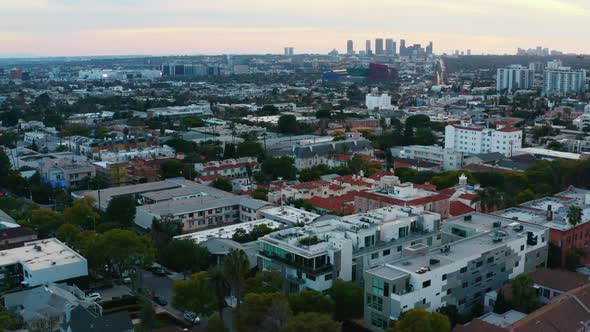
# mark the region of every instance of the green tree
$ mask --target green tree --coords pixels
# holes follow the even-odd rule
[[[140,320],[139,329],[141,331],[146,331],[144,332],[152,331],[156,326],[156,313],[154,309],[152,301],[145,296],[141,296],[140,301],[141,307],[139,315]]]
[[[59,240],[71,246],[76,248],[82,231],[79,226],[72,224],[62,224],[57,230],[56,235]]]
[[[512,281],[511,290],[512,297],[511,298],[511,303],[513,307],[517,310],[522,311],[526,313],[530,313],[538,307],[538,297],[536,289],[534,287],[534,283],[532,279],[525,273],[519,275]]]
[[[304,182],[319,180],[321,176],[321,174],[318,170],[314,169],[306,169],[302,170],[299,176],[299,181]]]
[[[208,283],[209,287],[213,293],[218,311],[219,317],[223,320],[223,310],[225,306],[225,298],[229,293],[230,289],[224,273],[223,268],[219,267],[215,267],[208,271]]]
[[[503,209],[511,206],[512,200],[503,192],[499,191],[493,187],[489,187],[477,190],[477,195],[472,202],[479,202],[480,204],[481,211],[486,212],[491,212]]]
[[[224,191],[231,192],[232,192],[232,184],[229,180],[224,178],[219,177],[215,179],[210,183],[210,186]]]
[[[415,144],[420,145],[434,145],[438,143],[438,139],[436,135],[430,129],[425,127],[421,127],[416,130],[415,137]]]
[[[256,199],[267,201],[268,199],[268,190],[262,188],[259,188],[255,189],[251,196]]]
[[[37,233],[40,238],[46,238],[55,234],[59,227],[64,224],[64,217],[61,213],[54,211],[42,209],[33,209],[31,215],[31,219],[30,223],[25,223],[25,225],[30,227],[34,229]]]
[[[331,112],[330,110],[322,109],[317,111],[316,110],[315,117],[319,119],[329,119],[331,116]]]
[[[271,271],[258,271],[254,276],[249,278],[245,280],[244,289],[244,294],[253,293],[268,293],[277,292],[282,290],[283,283],[283,279],[279,272]]]
[[[96,240],[88,250],[97,253],[120,277],[123,272],[127,271],[136,266],[145,266],[154,260],[155,252],[151,243],[148,238],[139,235],[132,231],[119,229],[114,229],[98,235]]]
[[[290,318],[284,326],[280,330],[280,332],[299,332],[303,331],[310,332],[337,332],[341,331],[341,324],[333,320],[329,315],[315,312],[308,312],[306,313],[302,313]]]
[[[302,291],[289,294],[288,300],[292,311],[296,314],[308,312],[322,313],[332,315],[334,311],[334,307],[335,303],[329,296],[325,295],[321,292],[312,290],[306,290]]]
[[[276,302],[281,302],[286,304],[286,300],[283,294],[277,292],[272,293],[249,293],[245,295],[241,312],[237,320],[237,327],[238,331],[257,331],[262,330],[263,325],[267,319],[271,307]]]
[[[181,310],[191,311],[198,314],[209,316],[214,310],[216,302],[215,296],[209,286],[208,277],[207,272],[200,272],[193,274],[189,280],[178,280],[173,283],[173,306]]]
[[[189,178],[192,173],[193,175],[192,166],[187,163],[183,163],[182,161],[175,159],[170,159],[163,162],[160,166],[160,174],[163,179],[179,177],[183,176]]]
[[[363,297],[364,292],[362,287],[355,283],[351,282],[347,282],[337,278],[333,283],[332,287],[328,290],[328,294],[337,305],[335,307],[334,318],[339,321],[362,317],[364,308],[363,307]]]
[[[245,140],[242,142],[238,143],[237,150],[237,157],[256,157],[260,158],[264,156],[264,149],[262,145],[256,141],[249,140]]]
[[[127,228],[131,227],[135,224],[136,208],[136,204],[134,199],[130,196],[124,195],[126,196],[118,196],[111,199],[108,204],[104,217],[105,222],[118,224],[122,227]]]
[[[297,170],[295,166],[295,162],[293,158],[286,156],[278,158],[269,158],[263,161],[261,168],[262,173],[269,175],[274,179],[281,178],[285,180],[296,180]]]
[[[510,305],[507,301],[502,290],[503,289],[500,289],[497,294],[496,300],[494,303],[493,311],[496,313],[501,315],[510,310]]]
[[[575,226],[582,222],[583,212],[583,211],[580,207],[576,206],[570,206],[567,215],[568,222],[573,226]]]
[[[278,124],[278,132],[283,134],[290,135],[294,135],[298,133],[299,131],[299,125],[294,115],[283,115],[279,117]]]
[[[64,217],[67,222],[75,224],[87,229],[93,229],[97,223],[100,219],[100,215],[93,205],[96,201],[95,199],[87,195],[86,197],[76,200],[71,207],[67,207],[64,211]]]
[[[228,332],[228,330],[224,323],[224,322],[221,318],[217,316],[212,316],[209,320],[207,324],[207,331],[210,332]]]
[[[224,274],[233,295],[237,300],[237,314],[240,315],[241,300],[243,292],[246,276],[250,269],[250,264],[246,253],[242,250],[236,250],[234,249],[225,257],[223,266]]]
[[[419,308],[417,309],[412,309],[404,313],[400,320],[396,321],[396,331],[401,332],[451,332],[451,325],[449,319],[445,316],[437,312],[430,313],[424,309]]]
[[[174,239],[159,252],[159,257],[162,264],[171,269],[182,273],[186,278],[190,273],[206,269],[210,264],[210,254],[205,247],[200,246],[190,239]]]

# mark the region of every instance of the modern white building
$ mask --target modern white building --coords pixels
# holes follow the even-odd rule
[[[534,70],[524,67],[520,65],[512,65],[505,68],[497,68],[496,86],[496,90],[499,91],[507,90],[509,92],[513,92],[519,90],[527,90],[532,88],[534,83]]]
[[[377,88],[373,88],[370,93],[366,95],[365,103],[367,107],[367,109],[372,110],[389,110],[393,109],[391,102],[391,96],[385,93],[381,94]]]
[[[365,272],[365,303],[364,320],[365,326],[373,331],[383,331],[388,325],[390,320],[397,320],[402,313],[415,308],[421,308],[432,311],[447,305],[455,305],[460,313],[465,313],[477,305],[483,303],[484,295],[491,290],[499,288],[507,281],[525,272],[529,272],[546,267],[548,251],[549,233],[546,227],[479,213],[473,213],[446,220],[442,227],[443,246],[431,249],[423,245],[415,245],[405,248],[403,259],[393,260]]]
[[[78,72],[78,79],[81,80],[145,80],[159,79],[162,75],[162,72],[159,70],[150,70],[146,69],[142,70],[121,70],[99,69],[93,69],[91,70],[83,70]]]
[[[197,104],[193,104],[186,106],[176,106],[159,108],[147,109],[147,118],[160,118],[175,119],[193,116],[208,116],[213,115],[209,102],[200,102]]]
[[[430,146],[412,145],[410,146],[396,147],[391,149],[392,156],[396,158],[403,158],[421,160],[441,165],[444,170],[454,170],[462,168],[462,159],[464,154],[453,149],[448,149],[438,146]]]
[[[238,229],[242,229],[249,233],[254,229],[254,227],[263,225],[275,230],[277,230],[287,226],[285,224],[275,221],[267,219],[261,219],[252,221],[235,224],[217,228],[203,230],[177,236],[173,239],[188,239],[192,240],[196,243],[199,244],[211,239],[231,239]]]
[[[559,96],[576,93],[577,94],[582,93],[586,91],[586,70],[583,69],[579,70],[574,70],[569,67],[561,66],[561,61],[550,61],[544,71],[543,84],[543,91],[544,95],[552,96],[556,95]]]
[[[512,156],[515,151],[521,149],[522,145],[522,130],[512,127],[504,126],[500,126],[496,129],[491,129],[473,124],[469,118],[468,120],[462,120],[460,124],[456,124],[448,125],[445,129],[445,149],[453,149],[454,151],[466,154],[477,154],[495,152],[501,153],[508,157]]]
[[[295,227],[271,233],[259,239],[261,246],[258,258],[258,265],[261,269],[281,272],[290,291],[297,291],[307,289],[322,291],[330,288],[334,279],[339,278],[346,281],[362,282],[364,270],[380,265],[392,258],[399,258],[402,254],[402,247],[406,244],[422,243],[426,247],[439,244],[442,238],[437,235],[441,222],[440,215],[416,208],[392,206],[345,217],[317,220],[304,227]]]
[[[9,288],[19,286],[32,287],[50,283],[86,277],[88,274],[88,267],[87,260],[78,253],[55,238],[46,239],[28,242],[22,247],[0,251],[0,278],[2,285]]]
[[[582,114],[577,118],[573,120],[573,124],[579,129],[577,130],[582,130],[587,127],[590,127],[590,104],[585,106],[584,113]]]

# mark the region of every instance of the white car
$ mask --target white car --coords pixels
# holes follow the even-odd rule
[[[101,295],[99,293],[95,292],[87,294],[86,298],[89,300],[94,301],[100,301],[101,299]]]
[[[189,311],[185,311],[183,314],[185,320],[195,325],[200,323],[200,317],[194,313]]]

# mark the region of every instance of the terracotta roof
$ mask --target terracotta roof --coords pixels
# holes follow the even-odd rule
[[[513,127],[506,126],[508,127],[504,127],[500,129],[498,129],[495,131],[502,132],[511,132],[520,131],[520,129]]]
[[[352,185],[363,186],[368,188],[372,187],[372,184],[366,181],[365,178],[360,177],[353,175],[343,175],[345,176],[340,176],[333,179],[332,180],[336,182],[345,183],[347,183]]]
[[[450,207],[449,214],[454,217],[469,213],[476,211],[475,210],[469,206],[461,202],[457,201],[454,201],[450,203]]]
[[[395,174],[389,171],[383,171],[376,173],[368,177],[368,178],[373,180],[378,181],[384,176],[394,176]]]
[[[424,183],[426,184],[415,184],[414,187],[417,188],[429,191],[436,192],[436,185],[428,183]]]
[[[315,196],[307,200],[307,202],[318,208],[335,212],[335,213],[347,215],[354,213],[354,205],[353,205],[356,192],[352,192],[343,195],[326,198]]]
[[[226,178],[222,175],[218,174],[214,174],[210,175],[200,176],[198,179],[201,181],[207,182],[215,180],[217,178]]]
[[[330,186],[331,183],[323,180],[317,180],[313,181],[310,181],[297,184],[294,185],[290,188],[297,189],[314,189],[320,187],[326,187]]]
[[[462,325],[458,324],[453,328],[452,332],[508,332],[509,330],[500,327],[486,322],[479,319],[475,319],[469,323]]]
[[[590,280],[589,277],[581,274],[565,270],[556,270],[543,269],[531,273],[530,276],[536,284],[564,292],[567,292],[582,286],[590,284]]]
[[[400,206],[407,205],[412,205],[416,206],[423,205],[433,202],[438,201],[449,199],[449,197],[445,195],[439,194],[417,198],[412,200],[402,200],[391,197],[373,193],[369,192],[359,192],[356,196],[362,197],[373,200],[382,202],[387,204]]]

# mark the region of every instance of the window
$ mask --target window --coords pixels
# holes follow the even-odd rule
[[[402,251],[402,246],[398,246],[397,249],[398,252]]]
[[[384,285],[385,284],[383,280],[375,278],[372,281],[372,293],[376,295],[382,296],[384,293],[385,288]]]
[[[367,306],[371,308],[376,310],[381,311],[383,310],[383,300],[381,297],[369,294],[367,296]]]
[[[487,263],[493,263],[494,261],[494,257],[490,257],[487,259]]]
[[[448,289],[447,291],[447,295],[450,295],[452,293],[452,289]]]
[[[460,299],[458,302],[459,305],[462,305],[466,303],[466,300],[464,299]]]
[[[446,280],[447,278],[447,274],[443,274],[442,276],[442,280]]]
[[[493,272],[490,272],[486,274],[486,279],[489,279],[493,277]]]
[[[467,288],[468,287],[468,283],[467,282],[463,282],[462,284],[462,288]]]
[[[379,258],[379,253],[377,252],[372,254],[371,255],[371,259],[375,259]]]
[[[523,251],[524,249],[524,245],[521,245],[520,250]]]
[[[547,289],[543,289],[542,294],[543,297],[548,298],[550,297],[550,291]]]
[[[428,281],[424,281],[422,285],[423,288],[426,288],[430,286],[431,284],[431,280],[426,280]]]
[[[325,281],[332,280],[332,273],[328,274],[326,274],[324,278]]]
[[[519,266],[519,261],[516,261],[514,266],[517,267]]]
[[[306,274],[306,278],[312,281],[315,281],[316,279],[316,277],[312,275]]]
[[[482,277],[480,276],[479,276],[476,278],[474,283],[478,283],[482,281]]]
[[[387,328],[388,322],[387,318],[373,312],[371,314],[371,325],[372,325],[378,328],[383,329]]]
[[[464,267],[460,269],[460,273],[464,273],[467,272],[467,267]]]
[[[383,252],[383,256],[387,256],[390,255],[390,249],[385,250]]]
[[[484,264],[483,263],[482,261],[478,261],[476,264],[476,267],[480,267]]]

